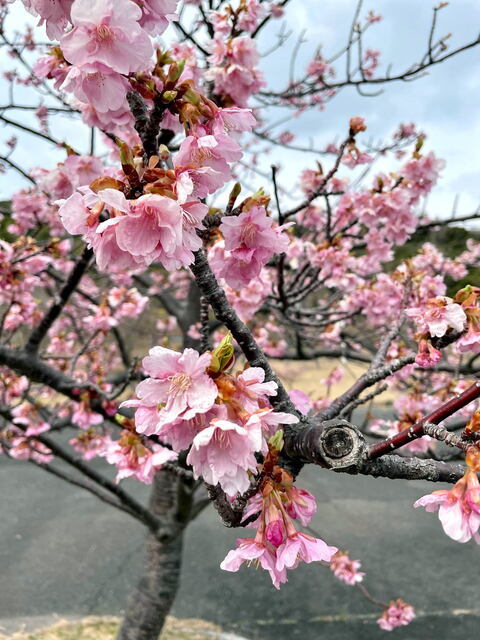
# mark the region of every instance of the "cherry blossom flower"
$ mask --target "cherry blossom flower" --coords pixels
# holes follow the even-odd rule
[[[414,320],[420,332],[428,332],[433,337],[443,337],[451,327],[454,331],[460,332],[464,329],[467,318],[465,313],[460,304],[455,304],[451,298],[444,296],[440,296],[436,298],[428,300],[425,308],[411,308],[406,310],[406,314]]]
[[[251,131],[253,127],[258,123],[252,113],[251,109],[247,109],[235,107],[229,107],[227,108],[219,108],[214,111],[213,118],[207,124],[207,128],[213,135],[225,133]]]
[[[95,232],[99,233],[114,226],[116,242],[121,250],[136,258],[143,258],[148,265],[156,259],[172,269],[175,267],[175,256],[182,244],[182,233],[183,215],[180,205],[172,199],[157,195],[142,195],[136,200],[131,202],[129,207],[125,210],[126,215],[114,217],[100,224]]]
[[[153,51],[151,40],[138,23],[142,16],[142,11],[135,3],[127,0],[76,0],[72,5],[71,18],[74,28],[60,38],[60,44],[65,58],[74,65],[79,66],[87,64],[102,64],[116,72],[126,74],[143,70],[149,66]]]
[[[262,268],[275,253],[282,253],[288,249],[288,237],[281,233],[291,223],[273,229],[273,219],[267,216],[264,207],[254,206],[248,211],[244,211],[238,216],[223,216],[220,229],[225,239],[225,249],[230,252],[226,261],[221,265],[212,266],[219,276],[224,278],[229,286],[238,289],[247,284],[260,274]]]
[[[298,389],[292,389],[288,394],[296,409],[305,415],[306,415],[312,410],[313,406],[312,402],[309,396],[305,392]]]
[[[51,39],[58,39],[67,25],[70,19],[70,11],[74,0],[57,0],[53,2],[50,0],[23,0],[24,7],[32,14],[40,16],[39,26],[45,23],[47,36]]]
[[[8,450],[8,454],[13,458],[21,460],[33,460],[40,464],[49,464],[53,459],[53,455],[50,449],[42,443],[31,438],[23,436],[20,436],[11,438]]]
[[[285,568],[291,569],[297,567],[300,561],[307,563],[318,561],[330,562],[333,556],[338,550],[337,548],[326,544],[323,540],[314,538],[304,533],[297,532],[288,536],[287,540],[280,546],[277,552],[277,570],[281,571]]]
[[[238,493],[244,493],[248,488],[250,483],[248,472],[255,473],[257,465],[253,451],[259,451],[261,447],[261,431],[258,424],[253,424],[242,426],[227,420],[214,419],[210,426],[199,432],[193,440],[192,447],[187,458],[187,463],[192,465],[195,477],[203,476],[204,480],[213,486],[220,485],[227,495],[233,497]]]
[[[240,12],[240,16],[238,20],[238,24],[239,28],[247,32],[253,32],[255,29],[259,21],[265,14],[265,9],[260,4],[258,0],[246,0],[246,2],[243,6],[244,10]]]
[[[274,552],[264,544],[251,538],[240,538],[236,540],[237,548],[229,552],[219,567],[224,570],[234,572],[238,571],[243,562],[256,562],[269,573],[275,588],[279,589],[281,584],[287,581],[285,569],[278,569]]]
[[[475,506],[480,488],[478,477],[474,471],[468,470],[464,476],[457,482],[451,490],[438,490],[422,497],[413,504],[415,508],[422,506],[429,512],[434,512],[438,510],[439,518],[445,533],[455,541],[465,543],[473,537],[478,544],[480,544],[480,535],[478,531],[480,527],[480,510]]]
[[[249,367],[236,377],[236,387],[234,397],[247,412],[252,413],[263,406],[269,406],[267,396],[272,396],[276,395],[278,386],[276,382],[272,381],[264,382],[265,378],[265,371],[260,367]]]
[[[104,113],[128,107],[126,96],[129,86],[127,81],[122,76],[105,65],[98,62],[94,64],[85,64],[80,67],[72,66],[66,75],[60,90],[73,93],[78,100],[89,105],[98,111]]]
[[[238,144],[228,136],[223,133],[208,134],[204,128],[198,126],[194,132],[183,140],[178,151],[173,160],[174,166],[177,170],[183,169],[188,172],[194,188],[193,195],[197,197],[204,197],[209,193],[215,191],[231,178],[231,171],[228,163],[240,159],[242,152]]]
[[[384,611],[379,619],[377,619],[377,623],[380,627],[382,629],[386,631],[391,631],[398,627],[407,625],[416,617],[415,612],[413,607],[400,599],[392,600]]]
[[[291,424],[295,424],[299,422],[299,419],[295,416],[291,414],[283,412],[276,412],[272,409],[265,408],[257,410],[253,413],[245,424],[245,426],[258,422],[262,430],[265,439],[267,440],[275,434],[280,426],[280,425]]]
[[[152,36],[157,36],[163,33],[171,21],[176,20],[178,17],[175,12],[178,4],[178,0],[133,0],[138,4],[142,11],[142,15],[138,23]]]
[[[198,414],[206,413],[213,405],[218,394],[218,390],[214,382],[205,372],[211,361],[211,355],[207,353],[201,355],[193,349],[185,349],[182,354],[160,346],[156,346],[149,351],[149,356],[145,357],[142,362],[144,370],[150,377],[140,382],[136,389],[137,399],[126,401],[121,405],[137,407],[136,422],[136,430],[141,433],[147,430],[149,434],[158,432],[162,425],[174,422],[179,419],[189,420]],[[152,408],[156,408],[156,417],[153,412]],[[155,418],[157,422],[156,428],[154,424]]]
[[[351,560],[347,553],[341,551],[337,551],[330,561],[330,568],[337,578],[347,584],[352,586],[362,581],[365,575],[365,573],[359,571],[361,564],[358,560]]]
[[[442,358],[442,354],[439,350],[435,348],[426,340],[421,339],[418,346],[419,348],[418,352],[415,358],[415,362],[422,368],[428,368],[432,367],[439,362]]]
[[[95,431],[95,429],[88,429],[77,436],[69,440],[69,444],[77,451],[82,454],[83,459],[87,461],[99,456],[103,455],[107,447],[111,442],[109,437]]]
[[[291,486],[286,488],[286,494],[288,501],[285,508],[289,516],[294,519],[299,519],[303,526],[307,526],[310,522],[317,509],[315,497],[311,493],[304,489],[300,489],[292,484]]]
[[[103,453],[109,463],[115,465],[118,470],[116,478],[117,483],[122,479],[127,477],[134,476],[141,482],[150,485],[156,472],[160,468],[167,462],[170,462],[178,458],[176,453],[160,445],[152,444],[147,448],[141,441],[139,436],[128,431],[123,431],[121,438],[117,441],[111,441],[106,447]]]

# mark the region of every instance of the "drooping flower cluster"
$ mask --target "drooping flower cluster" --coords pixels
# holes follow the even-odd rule
[[[308,563],[315,561],[331,562],[338,548],[327,545],[323,540],[298,531],[293,520],[299,520],[303,526],[308,525],[316,510],[315,498],[307,491],[298,489],[294,486],[292,477],[283,469],[272,464],[278,455],[270,455],[265,462],[263,471],[268,474],[262,485],[262,489],[250,502],[244,513],[244,522],[254,519],[249,526],[257,530],[254,538],[237,538],[237,548],[229,552],[221,565],[221,569],[236,572],[244,562],[253,562],[268,571],[273,584],[278,590],[283,582],[287,582],[287,569],[295,569],[301,561]]]

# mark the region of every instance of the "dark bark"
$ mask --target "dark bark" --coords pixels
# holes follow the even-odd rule
[[[128,599],[125,615],[116,640],[157,640],[161,632],[178,590],[181,569],[183,546],[183,533],[186,527],[209,502],[194,506],[195,482],[191,473],[176,473],[166,467],[157,472],[154,479],[150,499],[149,509],[152,515],[157,518],[160,523],[157,533],[149,532],[146,539],[146,549],[142,575],[137,586]],[[199,315],[200,296],[196,287],[191,287],[189,298],[191,319]],[[185,455],[180,455],[178,462],[181,469],[185,469]],[[184,346],[199,346],[193,341],[189,343],[184,332]]]
[[[161,470],[155,475],[150,502],[150,509],[162,523],[156,534],[148,533],[146,543],[146,555],[140,580],[137,586],[130,596],[127,604],[125,616],[116,640],[157,640],[162,630],[166,618],[172,605],[178,588],[181,567],[183,540],[183,531],[190,518],[191,500],[191,493],[188,488],[188,482],[165,470]]]

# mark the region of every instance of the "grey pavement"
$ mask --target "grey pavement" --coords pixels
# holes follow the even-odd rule
[[[0,457],[0,626],[10,632],[25,622],[31,626],[51,615],[74,617],[103,614],[120,615],[130,588],[135,584],[142,559],[144,531],[136,522],[81,490],[26,464]],[[350,551],[352,557],[360,559],[367,576],[365,583],[375,597],[383,601],[400,596],[417,608],[420,617],[408,627],[394,631],[396,640],[441,639],[479,636],[480,619],[478,563],[480,550],[473,542],[460,546],[442,533],[437,516],[411,507],[414,500],[437,487],[425,482],[407,482],[349,476],[311,467],[302,473],[298,483],[316,494],[319,508],[313,526],[328,542]],[[221,571],[218,566],[240,532],[224,529],[212,509],[208,509],[188,529],[181,584],[172,612],[174,616],[203,618],[223,626],[231,632],[255,640],[300,638],[304,640],[374,640],[386,636],[376,625],[377,610],[354,589],[337,581],[327,568],[313,564],[295,570],[280,592],[276,591],[263,571],[244,567],[237,575]],[[149,490],[132,481],[126,485],[140,495]]]

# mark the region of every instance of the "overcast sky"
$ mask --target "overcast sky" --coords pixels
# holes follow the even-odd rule
[[[368,133],[376,139],[385,139],[401,123],[415,122],[428,136],[425,147],[446,160],[447,164],[440,182],[429,200],[428,209],[433,217],[450,215],[455,196],[459,195],[458,214],[474,212],[480,202],[480,120],[479,101],[480,77],[478,70],[480,46],[465,52],[430,70],[427,75],[413,82],[400,82],[387,85],[380,96],[368,98],[360,96],[354,89],[345,90],[328,105],[324,111],[314,110],[279,127],[278,132],[288,128],[295,134],[297,144],[307,144],[311,138],[319,148],[344,134],[348,120],[352,115],[364,115],[368,125]],[[304,29],[307,42],[300,51],[297,67],[301,72],[315,48],[321,43],[327,57],[345,43],[356,4],[355,0],[291,0],[287,13],[289,28],[294,32],[282,49],[263,59],[262,66],[270,86],[282,87],[296,38]],[[382,70],[391,62],[394,71],[403,69],[422,57],[428,37],[432,8],[439,3],[428,0],[374,0],[365,4],[363,15],[371,8],[384,16],[383,21],[374,25],[366,36],[364,48],[381,49]],[[476,38],[480,24],[480,0],[453,0],[439,14],[437,33],[442,36],[450,32],[449,47],[455,48]],[[53,166],[65,156],[63,152],[52,153],[50,146],[29,135],[19,135],[19,146],[13,158],[24,167]],[[288,155],[276,149],[268,161],[282,164],[284,181],[289,180],[290,166],[297,172],[304,166],[314,166],[314,159],[298,154]],[[56,135],[73,141],[83,150],[87,150],[85,137],[79,125],[64,118],[55,127]],[[0,175],[0,198],[6,198],[26,183],[21,177],[10,170],[7,175]],[[274,43],[282,21],[276,20],[269,26],[259,44],[260,51],[267,51]],[[19,28],[26,22],[32,23],[21,2],[16,0],[11,24]],[[13,63],[0,48],[0,69],[12,69]],[[31,92],[21,89],[17,100],[32,104]],[[8,117],[25,122],[28,116],[20,112],[9,112]],[[5,141],[12,131],[0,128],[0,141]],[[3,79],[0,83],[0,91],[5,96]]]

